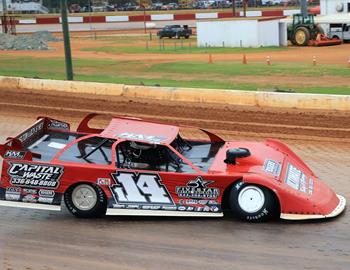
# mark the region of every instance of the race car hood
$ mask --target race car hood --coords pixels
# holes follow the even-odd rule
[[[230,142],[226,142],[224,146],[219,150],[210,168],[210,172],[215,173],[233,174],[240,173],[263,173],[263,168],[265,164],[266,167],[273,166],[268,161],[272,161],[275,163],[275,167],[270,170],[276,169],[277,171],[272,173],[272,175],[278,173],[278,166],[282,167],[281,166],[285,160],[286,154],[272,147],[266,142],[259,142],[234,141]],[[237,149],[239,148],[248,149],[250,153],[249,157],[241,158],[237,158],[237,163],[234,165],[225,163],[226,155],[227,151],[231,149]]]
[[[308,166],[290,149],[284,144],[276,140],[268,140],[262,143],[256,142],[228,142],[221,148],[211,166],[210,173],[216,173],[230,175],[242,175],[243,181],[262,185],[274,191],[280,202],[281,210],[281,218],[290,219],[320,218],[325,217],[332,217],[341,213],[345,209],[346,201],[343,197],[338,195],[318,178]],[[236,164],[226,164],[225,161],[227,149],[247,148],[251,154],[247,157],[241,158],[237,158]]]

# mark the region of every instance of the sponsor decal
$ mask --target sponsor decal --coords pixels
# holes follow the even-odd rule
[[[7,150],[5,153],[4,158],[13,159],[24,159],[26,153],[25,151],[21,151]]]
[[[219,212],[221,207],[217,206],[204,206],[198,207],[194,206],[176,205],[133,205],[117,204],[113,204],[113,208],[120,209],[140,209],[145,210],[176,211],[182,211],[203,212]]]
[[[39,190],[33,189],[23,188],[22,191],[23,189],[23,193],[28,194],[30,194],[37,195],[38,191]]]
[[[294,189],[308,194],[311,195],[313,191],[313,180],[311,179],[307,180],[307,178],[305,174],[300,170],[291,164],[288,164],[287,172],[286,174],[285,181],[287,185],[288,185]]]
[[[107,186],[111,185],[111,179],[107,178],[99,178],[96,180],[96,184],[101,185],[109,185]]]
[[[309,186],[308,191],[309,195],[312,195],[313,191],[313,189],[314,183],[312,179],[310,177],[309,182]]]
[[[48,126],[51,129],[68,130],[69,130],[69,125],[67,123],[55,120],[50,120],[50,122]]]
[[[213,181],[206,181],[200,176],[199,176],[194,180],[192,180],[187,183],[187,186],[182,186],[176,187],[176,194],[181,198],[205,199],[215,199],[219,197],[220,192],[218,188],[211,187],[207,187],[211,184],[215,182]]]
[[[5,193],[5,198],[6,200],[15,201],[19,201],[21,196],[21,188],[17,187],[7,187]]]
[[[286,183],[287,184],[294,189],[299,190],[301,177],[302,178],[306,176],[297,168],[290,164],[288,164],[288,167],[285,181]]]
[[[42,203],[52,204],[54,199],[55,198],[45,197],[38,197],[38,198],[37,202]]]
[[[36,203],[37,202],[37,198],[33,195],[32,194],[28,194],[24,196],[22,200],[24,202]]]
[[[55,193],[53,190],[48,190],[40,189],[39,192],[39,196],[43,197],[47,197],[52,198],[54,197]]]
[[[146,173],[142,173],[138,174],[127,172],[118,172],[111,174],[113,179],[115,180],[117,184],[110,186],[111,191],[117,203],[126,205],[131,204],[136,204],[137,207],[144,205],[175,205],[168,191],[165,186],[161,183],[161,179],[158,174]]]
[[[59,181],[63,173],[63,167],[39,164],[19,163],[9,162],[10,166],[8,170],[8,175],[11,177],[10,182],[12,185],[17,186],[37,188],[41,188],[56,189],[59,185]]]
[[[138,134],[126,132],[125,132],[117,135],[116,136],[120,138],[121,138],[146,141],[152,143],[159,143],[166,140],[168,138],[161,136],[154,136],[150,135]]]
[[[42,120],[25,132],[18,137],[20,138],[18,138],[22,143],[32,138],[33,136],[41,131],[43,131],[42,130],[44,126],[44,121]]]
[[[219,203],[217,201],[213,200],[206,200],[190,199],[180,199],[179,202],[179,204],[186,205],[218,205]]]
[[[263,166],[263,171],[264,171],[271,174],[276,177],[279,177],[281,172],[281,164],[273,160],[266,159]]]

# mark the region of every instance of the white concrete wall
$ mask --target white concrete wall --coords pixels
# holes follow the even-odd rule
[[[320,3],[321,15],[337,14],[342,13],[348,13],[350,12],[348,9],[348,3],[350,3],[350,0],[320,0]],[[343,6],[343,10],[341,11],[337,11],[337,6],[339,6],[342,4]]]
[[[200,47],[211,46],[218,47],[222,47],[224,42],[225,47],[240,47],[242,42],[243,47],[258,47],[258,29],[256,20],[249,20],[245,21],[241,21],[217,21],[197,22],[197,45]]]
[[[259,21],[258,24],[258,37],[259,41],[258,45],[261,46],[278,46],[280,45],[279,36],[279,21],[277,20],[272,20],[268,21]]]
[[[217,21],[197,22],[197,46],[202,47],[208,46],[215,47],[241,47],[239,46],[248,47],[273,46],[279,46],[280,42],[279,33],[279,20],[264,21],[252,20],[226,20],[224,21]]]
[[[172,14],[152,14],[151,16],[151,20],[154,21],[161,21],[170,20],[174,20],[174,15]]]

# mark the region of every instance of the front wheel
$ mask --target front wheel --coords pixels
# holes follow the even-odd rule
[[[252,222],[261,222],[266,221],[275,217],[278,213],[278,204],[273,193],[266,188],[258,185],[246,184],[241,181],[233,186],[231,190],[229,198],[229,202],[230,208],[234,215],[241,219],[245,221]]]
[[[296,45],[301,46],[307,46],[309,42],[310,38],[310,34],[309,30],[305,27],[300,27],[295,31],[294,36],[294,40],[296,44]]]
[[[64,195],[64,199],[66,206],[70,212],[74,215],[78,217],[84,218],[88,218],[99,217],[105,214],[106,210],[106,201],[104,193],[100,187],[96,185],[92,185],[83,183],[85,184],[79,184],[67,190]]]

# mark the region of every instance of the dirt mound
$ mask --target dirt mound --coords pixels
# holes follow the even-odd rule
[[[31,35],[16,36],[5,34],[1,34],[0,32],[0,50],[48,50],[49,48],[47,42],[53,42],[60,41],[50,33],[47,31],[41,31],[39,32],[35,32],[35,33]]]

